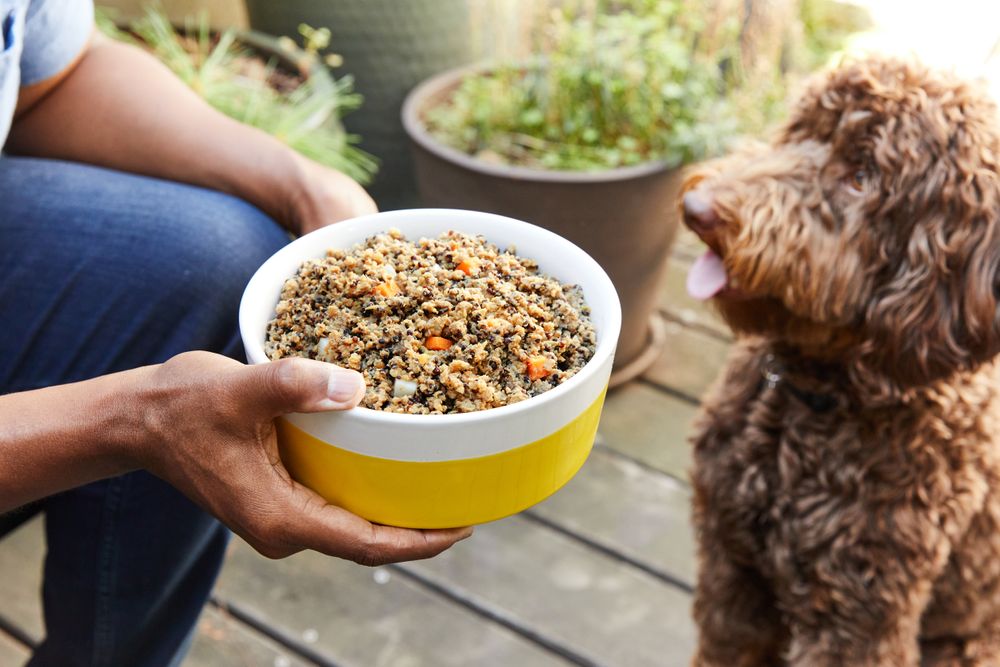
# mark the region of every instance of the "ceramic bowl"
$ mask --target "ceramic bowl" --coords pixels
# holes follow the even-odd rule
[[[417,209],[380,213],[337,223],[297,239],[268,259],[252,277],[243,296],[238,320],[249,363],[268,363],[263,347],[267,323],[272,319],[283,283],[308,259],[323,257],[329,248],[346,248],[391,228],[399,228],[409,240],[438,236],[449,229],[482,236],[502,249],[514,245],[519,255],[536,260],[542,272],[582,288],[598,336],[595,355],[576,375],[547,392],[515,404],[471,413],[436,415],[408,415],[361,408],[339,412],[288,415],[278,419],[277,431],[282,460],[294,478],[331,502],[376,523],[417,528],[436,528],[479,524],[519,512],[549,496],[571,479],[587,458],[595,438],[621,324],[620,302],[611,281],[599,265],[578,247],[554,233],[522,221],[486,213],[444,209]]]

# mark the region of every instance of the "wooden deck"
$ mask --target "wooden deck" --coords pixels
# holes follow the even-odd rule
[[[694,568],[693,543],[688,521],[687,436],[699,396],[722,364],[729,338],[715,316],[683,293],[683,277],[697,245],[684,235],[677,243],[663,287],[661,305],[671,333],[668,344],[657,364],[640,379],[608,395],[596,447],[578,476],[556,495],[523,514],[477,528],[476,535],[434,560],[370,569],[307,552],[275,563],[261,557],[236,539],[211,602],[201,620],[197,639],[186,666],[328,666],[387,667],[599,665],[629,667],[686,665],[694,643],[689,610]],[[0,666],[21,664],[43,633],[39,602],[42,538],[40,521],[34,520],[0,543]]]

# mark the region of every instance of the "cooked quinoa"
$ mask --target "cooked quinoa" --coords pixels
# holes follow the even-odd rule
[[[514,247],[501,251],[481,237],[450,231],[435,239],[422,238],[414,244],[393,228],[347,250],[330,250],[323,259],[309,260],[284,284],[274,319],[268,325],[265,352],[271,360],[294,356],[323,360],[360,371],[368,385],[362,406],[394,412],[423,414],[479,411],[525,400],[557,386],[578,372],[594,354],[596,337],[580,287],[562,283],[539,272],[536,262],[516,255]]]

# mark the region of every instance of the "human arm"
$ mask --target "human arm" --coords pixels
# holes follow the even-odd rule
[[[352,408],[360,400],[363,389],[359,374],[313,360],[291,359],[251,367],[208,352],[189,352],[165,363],[109,375],[83,382],[0,396],[0,513],[42,497],[96,480],[142,468],[166,480],[233,530],[264,555],[277,559],[307,548],[369,565],[434,556],[470,533],[468,529],[424,531],[378,526],[331,504],[291,479],[279,460],[273,420],[278,414]]]
[[[376,206],[362,188],[346,175],[308,160],[268,134],[231,119],[211,108],[152,56],[134,46],[116,43],[96,33],[72,62],[59,73],[21,89],[14,120],[5,149],[11,153],[76,161],[197,185],[226,192],[254,204],[294,232],[304,233],[338,220],[374,212]]]

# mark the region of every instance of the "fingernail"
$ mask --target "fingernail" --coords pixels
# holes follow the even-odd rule
[[[361,375],[354,371],[339,368],[331,371],[328,384],[327,393],[328,397],[332,400],[339,403],[343,403],[352,399],[359,391],[363,382]]]
[[[471,537],[474,531],[473,527],[467,527],[463,532],[463,533],[459,539],[459,540],[463,540],[468,538]]]

